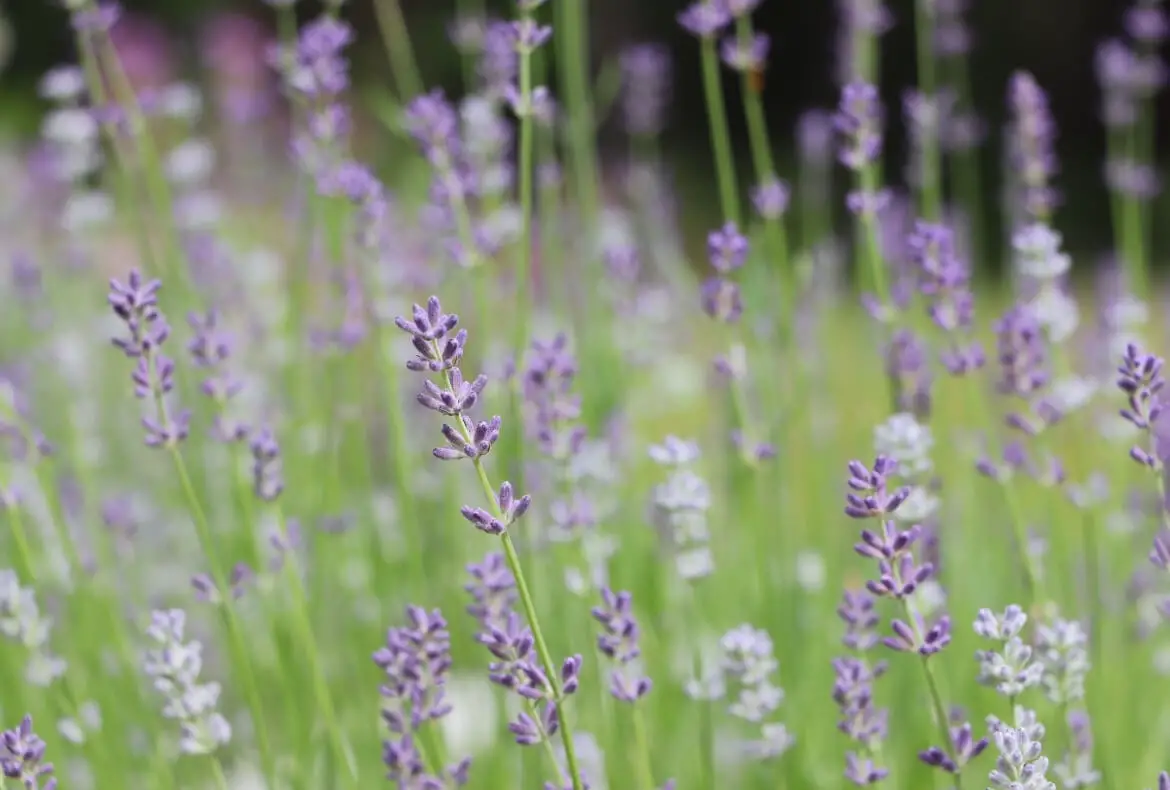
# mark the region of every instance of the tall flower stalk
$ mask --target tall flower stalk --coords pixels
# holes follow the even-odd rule
[[[435,457],[444,461],[471,460],[488,508],[462,507],[463,517],[481,531],[500,538],[509,570],[513,576],[549,691],[550,703],[561,736],[573,790],[584,790],[569,720],[565,713],[566,690],[563,685],[561,668],[555,664],[541,629],[535,603],[523,573],[518,553],[508,528],[530,508],[531,499],[527,495],[515,496],[511,483],[503,482],[498,490],[493,486],[483,462],[499,439],[502,420],[498,417],[476,423],[469,415],[487,384],[487,378],[483,373],[471,381],[465,380],[459,367],[467,337],[466,329],[451,334],[458,324],[458,316],[444,313],[439,298],[432,295],[425,308],[416,304],[411,319],[396,317],[395,325],[411,336],[416,355],[407,362],[408,369],[438,377],[438,383],[428,377],[418,398],[421,405],[452,419],[456,427],[444,423],[442,432],[447,444],[432,451]]]

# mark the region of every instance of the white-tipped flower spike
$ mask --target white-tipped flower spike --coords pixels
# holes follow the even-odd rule
[[[651,458],[658,463],[673,469],[666,481],[656,486],[652,495],[652,503],[657,525],[667,546],[675,560],[676,569],[683,579],[689,581],[708,576],[714,571],[714,558],[709,546],[710,538],[707,516],[711,503],[711,494],[707,482],[688,467],[698,459],[698,446],[669,435],[662,445],[651,447]]]
[[[1049,624],[1041,624],[1037,629],[1037,651],[1044,670],[1042,684],[1049,699],[1056,704],[1065,705],[1083,700],[1085,679],[1090,667],[1087,645],[1087,636],[1080,623],[1056,618]]]
[[[1016,263],[1019,273],[1026,277],[1042,281],[1051,281],[1056,280],[1068,273],[1071,268],[1071,258],[1061,251],[1062,236],[1044,223],[1033,223],[1016,232],[1011,242],[1016,253]]]
[[[987,609],[980,610],[974,624],[976,634],[1000,643],[1002,648],[995,650],[977,651],[976,657],[979,662],[979,673],[978,680],[981,684],[994,686],[999,694],[1014,698],[1027,689],[1040,685],[1045,666],[1033,658],[1033,649],[1021,639],[1020,635],[1028,617],[1018,605],[1010,605],[1000,616]]]
[[[988,721],[999,756],[988,777],[991,790],[1056,790],[1056,785],[1046,778],[1049,762],[1042,754],[1044,727],[1036,722],[1034,712],[1016,706],[1016,727],[1009,726],[991,716]]]
[[[876,454],[890,457],[897,462],[900,474],[909,478],[917,478],[930,472],[933,467],[931,456],[933,448],[933,438],[930,428],[919,423],[911,413],[899,413],[893,415],[874,428],[874,442]]]
[[[15,572],[4,568],[0,573],[0,635],[19,643],[26,650],[25,680],[34,686],[45,687],[64,674],[67,667],[65,660],[52,654],[49,644],[52,622],[40,612],[32,589],[21,586]]]
[[[186,617],[184,610],[155,610],[146,634],[155,645],[146,652],[142,669],[166,700],[162,715],[178,722],[180,727],[180,750],[186,754],[210,754],[230,741],[231,726],[217,710],[220,688],[218,683],[199,683],[202,666],[202,644],[196,640],[184,641]]]

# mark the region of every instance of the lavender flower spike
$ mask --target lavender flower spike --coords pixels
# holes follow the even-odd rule
[[[570,726],[561,711],[567,696],[576,691],[581,662],[579,656],[570,657],[559,667],[555,664],[539,626],[535,605],[525,582],[518,554],[507,527],[527,511],[532,501],[527,495],[518,497],[508,481],[494,489],[481,460],[500,430],[497,419],[486,426],[482,443],[474,434],[468,412],[476,405],[488,382],[483,374],[467,382],[458,365],[467,336],[464,332],[448,337],[458,324],[458,316],[444,313],[438,296],[431,296],[425,308],[416,304],[410,320],[398,316],[394,323],[412,338],[415,356],[406,363],[412,371],[437,375],[437,380],[426,379],[417,399],[422,406],[454,419],[455,426],[447,425],[442,429],[450,450],[462,450],[473,462],[490,510],[464,505],[461,515],[480,530],[500,537],[508,570],[512,573],[532,635],[525,641],[535,648],[540,666],[527,662],[520,677],[512,672],[496,672],[493,678],[518,690],[522,687],[538,696],[524,695],[531,701],[544,700],[544,708],[533,716],[523,714],[509,726],[520,743],[535,742],[531,738],[560,731],[569,776],[575,790],[583,789]],[[508,634],[496,627],[489,634],[492,643],[509,643]],[[503,646],[492,650],[502,661],[512,657]],[[387,763],[409,754],[387,753]],[[451,455],[436,450],[436,458]],[[462,448],[475,449],[474,455]]]
[[[25,715],[18,727],[0,733],[0,776],[19,781],[26,790],[55,790],[59,784],[53,775],[54,771],[53,763],[44,762],[46,744],[32,729],[33,724],[31,715]]]

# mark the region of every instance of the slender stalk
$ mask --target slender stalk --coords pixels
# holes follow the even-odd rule
[[[589,23],[588,0],[555,0],[553,4],[555,47],[558,60],[558,72],[569,125],[568,138],[573,186],[576,192],[585,238],[591,238],[600,214],[599,174],[593,138],[596,128],[593,106],[590,95]],[[596,252],[590,251],[590,261]]]
[[[986,230],[983,213],[984,209],[979,147],[972,146],[954,153],[950,158],[950,164],[954,186],[959,195],[967,216],[970,233],[970,254],[976,271],[984,263]],[[957,107],[968,108],[973,104],[967,56],[962,55],[950,59],[950,83],[955,92]]]
[[[171,445],[169,452],[195,525],[197,536],[217,589],[221,592],[219,609],[227,632],[234,661],[241,671],[243,691],[249,705],[265,780],[270,788],[277,787],[275,755],[270,744],[262,702],[241,626],[235,610],[228,577],[219,561],[217,553],[214,548],[215,540],[204,510],[195,491],[183,457],[177,446]],[[160,395],[158,400],[163,420],[168,420]]]
[[[941,741],[941,748],[951,757],[959,768],[952,775],[955,790],[962,790],[961,770],[950,734],[948,715],[933,668],[928,656],[922,655],[921,663],[932,706],[933,717],[939,730]],[[902,607],[917,644],[923,644],[923,635],[918,616],[908,599],[902,598]]]
[[[651,755],[642,706],[635,702],[633,706],[632,719],[634,734],[634,746],[640,786],[643,790],[656,790],[651,761]]]
[[[229,785],[219,758],[212,756],[211,761],[213,776],[217,790],[229,790]]]
[[[374,7],[377,23],[390,64],[400,101],[405,103],[424,92],[424,85],[414,52],[399,0],[375,0]]]
[[[741,76],[741,92],[758,186],[763,186],[777,177],[763,102],[758,81],[763,78],[746,72]],[[793,301],[793,290],[794,281],[789,262],[789,246],[784,222],[781,217],[766,217],[764,223],[771,254],[779,273],[782,286],[781,303],[781,313],[785,321],[791,322],[790,308]],[[749,47],[754,37],[753,25],[750,16],[744,15],[737,19],[737,35],[742,47]]]
[[[553,660],[541,628],[533,597],[529,589],[518,553],[510,534],[505,530],[500,537],[509,569],[514,576],[521,603],[532,634],[538,656],[551,688],[557,712],[560,733],[573,790],[584,790],[572,736],[572,728],[567,717],[564,703],[565,699],[560,680],[560,669]],[[500,508],[495,487],[494,488],[480,457],[471,459],[478,479],[493,516],[502,522],[506,519]],[[466,442],[474,447],[473,438],[460,415],[454,421]],[[454,391],[450,371],[444,371],[443,376],[448,391]],[[441,356],[437,341],[435,345],[436,354]]]
[[[927,118],[920,131],[920,209],[923,218],[929,221],[937,221],[941,216],[942,193],[939,135],[939,99],[937,85],[936,64],[933,51],[933,43],[935,30],[933,0],[915,0],[915,34],[919,92],[928,105],[927,114],[933,113],[933,118]]]
[[[1025,574],[1025,580],[1032,605],[1045,601],[1043,581],[1029,546],[1023,512],[1018,499],[1013,480],[1009,479],[1000,483],[1018,551],[1023,563]],[[992,416],[992,411],[981,394],[974,389],[977,384],[971,381],[965,388],[969,412],[974,416],[976,423],[986,425],[990,431],[995,431],[996,423]],[[988,454],[994,461],[999,462],[999,441],[989,441]]]
[[[528,341],[529,325],[532,301],[531,280],[533,241],[535,130],[533,115],[533,74],[532,51],[526,46],[519,56],[519,89],[524,108],[519,120],[519,194],[522,224],[516,278],[515,308],[516,316],[513,341],[513,352],[518,363]],[[526,5],[522,5],[521,23],[532,23],[532,13]]]
[[[456,0],[456,24],[480,24],[486,20],[486,13],[483,0]],[[465,52],[461,59],[463,75],[463,88],[466,93],[470,93],[475,90],[477,80],[476,61],[476,56],[474,52]]]
[[[716,42],[713,37],[704,37],[701,42],[701,55],[704,91],[707,109],[710,138],[715,160],[721,207],[724,220],[741,225],[742,217],[735,172],[734,158],[732,152]]]
[[[309,614],[309,606],[302,579],[300,565],[294,550],[288,549],[284,563],[284,573],[287,583],[293,591],[296,626],[313,675],[313,692],[324,719],[330,745],[336,759],[346,765],[353,784],[357,784],[359,779],[356,761],[345,743],[343,733],[328,686]],[[279,507],[277,512],[282,531],[287,534],[287,523]]]

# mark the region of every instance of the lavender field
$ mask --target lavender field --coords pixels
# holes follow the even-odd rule
[[[66,0],[78,57],[43,76],[41,137],[2,155],[0,277],[0,730],[0,788],[121,789],[688,790],[883,788],[1170,790],[1170,508],[1165,485],[1170,436],[1162,358],[1166,294],[1154,275],[1155,113],[1170,22],[1159,0],[1119,4],[1115,32],[1095,53],[1108,150],[1097,187],[1109,196],[1113,251],[1087,288],[1072,286],[1056,128],[1043,85],[1021,70],[1002,87],[1009,125],[992,129],[972,101],[965,0],[917,0],[913,18],[896,18],[876,0],[839,3],[838,104],[808,109],[795,128],[770,128],[761,93],[774,33],[752,22],[759,0],[699,0],[676,17],[700,55],[701,74],[678,73],[665,46],[636,42],[605,66],[590,62],[586,0],[518,0],[501,19],[464,0],[445,44],[463,65],[460,91],[431,89],[419,74],[418,41],[395,0],[376,0],[377,29],[351,27],[339,0],[315,18],[289,0],[267,0],[277,28],[222,25],[198,75],[161,69],[115,2]],[[673,91],[702,91],[714,173],[701,206],[683,205],[661,140]],[[882,35],[895,24],[915,31],[917,85],[877,86]],[[989,220],[983,141],[1001,134],[1006,151],[999,234]],[[351,80],[351,53],[371,39],[394,90]],[[911,153],[905,169],[888,158],[896,119]],[[598,142],[617,123],[621,146]],[[729,130],[745,123],[744,151]]]

